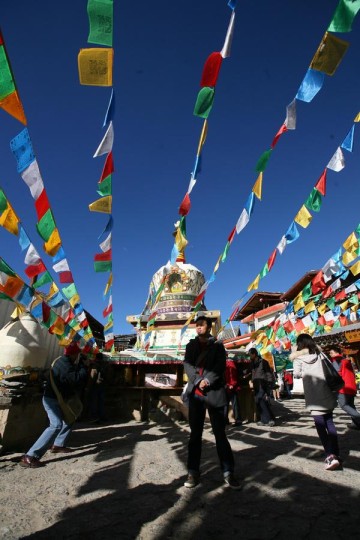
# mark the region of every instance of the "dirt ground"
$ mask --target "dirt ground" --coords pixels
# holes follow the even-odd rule
[[[139,539],[143,540],[233,538],[245,540],[280,539],[350,539],[358,537],[360,497],[360,432],[348,429],[349,419],[341,410],[336,409],[336,419],[344,462],[343,470],[330,472],[324,470],[321,448],[311,419],[303,409],[304,403],[301,398],[273,405],[278,421],[274,428],[260,427],[253,423],[237,428],[229,425],[228,434],[235,456],[237,471],[243,485],[242,491],[233,491],[223,485],[210,426],[205,428],[202,462],[202,483],[192,491],[183,487],[187,451],[188,427],[185,422],[173,422],[160,413],[159,422],[115,424],[78,424],[69,441],[75,452],[69,454],[45,454],[45,467],[38,469],[23,469],[18,463],[21,454],[0,455],[0,539],[7,540],[24,538],[41,539]]]

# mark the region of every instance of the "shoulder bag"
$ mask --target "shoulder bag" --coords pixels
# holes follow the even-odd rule
[[[338,392],[344,385],[344,381],[335,368],[332,363],[327,356],[322,352],[319,357],[321,362],[325,380],[327,385],[330,389],[330,390],[334,392]]]

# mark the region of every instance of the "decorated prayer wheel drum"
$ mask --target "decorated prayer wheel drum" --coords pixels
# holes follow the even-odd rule
[[[29,371],[33,368],[40,369],[44,368],[47,360],[47,349],[44,334],[40,325],[34,317],[28,313],[24,313],[14,320],[5,325],[0,331],[0,367],[3,373],[8,374],[16,373],[20,370]]]

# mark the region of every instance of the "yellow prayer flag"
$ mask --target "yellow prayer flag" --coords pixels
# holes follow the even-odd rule
[[[359,304],[354,304],[356,305],[354,305],[349,309],[353,312],[356,312],[358,309]]]
[[[360,111],[356,116],[354,120],[354,122],[360,122]]]
[[[252,191],[256,196],[260,201],[262,197],[262,186],[263,176],[263,172],[260,172],[260,173],[252,189]]]
[[[319,306],[318,306],[317,310],[320,315],[324,315],[324,314],[327,310],[328,308],[326,304],[327,303],[324,303]]]
[[[332,329],[332,326],[328,325],[324,325],[324,331],[325,333],[329,333]]]
[[[360,261],[357,261],[354,265],[350,267],[350,269],[351,273],[355,276],[360,273]]]
[[[80,303],[80,296],[78,294],[74,294],[69,300],[70,305],[73,307],[77,304]]]
[[[358,253],[354,252],[345,251],[342,257],[342,261],[344,265],[347,265],[357,258],[357,254]]]
[[[316,52],[310,65],[310,68],[316,70],[320,71],[329,75],[333,75],[346,52],[349,46],[349,42],[343,40],[330,33],[326,32]]]
[[[113,327],[113,321],[109,321],[104,327],[104,330],[108,330],[109,328]],[[151,331],[150,330],[151,327],[152,330],[155,329],[155,325],[153,325],[147,329],[147,331]]]
[[[343,244],[344,250],[352,252],[359,248],[359,243],[357,238],[354,232],[352,232],[348,237]]]
[[[347,309],[349,303],[347,299],[346,301],[342,302],[339,306],[341,310],[341,311],[345,311],[345,309]]]
[[[51,256],[54,256],[57,252],[61,246],[61,240],[58,229],[56,227],[52,232],[47,242],[45,242],[43,246],[46,253]]]
[[[89,209],[90,211],[106,213],[110,214],[112,209],[112,197],[111,195],[100,198],[89,205]]]
[[[50,298],[58,292],[59,292],[59,288],[57,286],[55,282],[52,282],[50,286],[49,292],[47,298]]]
[[[0,101],[0,107],[6,111],[9,114],[21,122],[22,124],[27,125],[27,121],[25,115],[24,110],[17,91],[15,91]]]
[[[80,84],[84,85],[105,86],[112,86],[113,58],[114,52],[112,48],[88,48],[86,49],[81,49],[78,56],[78,65]]]
[[[19,220],[9,202],[7,201],[8,206],[6,210],[4,211],[0,217],[0,225],[4,227],[7,231],[11,233],[11,234],[18,235],[18,226]]]
[[[316,325],[312,325],[307,328],[307,332],[309,335],[313,335],[316,329]]]
[[[315,303],[312,301],[310,302],[306,305],[305,304],[304,312],[305,310],[305,314],[307,314],[316,309]]]
[[[260,278],[260,273],[255,279],[249,286],[247,290],[249,293],[249,291],[258,289]]]
[[[19,318],[20,315],[25,312],[27,308],[18,304],[16,304],[16,306],[10,317],[12,318],[10,319],[15,319]]]
[[[294,220],[297,223],[304,228],[307,228],[311,222],[312,218],[312,216],[308,210],[305,205],[303,205],[297,214]]]
[[[208,129],[208,124],[207,119],[205,119],[203,125],[201,135],[199,141],[197,152],[198,157],[201,154],[202,148],[205,143],[207,135]]]
[[[294,310],[295,312],[305,307],[305,304],[303,299],[301,293],[294,299]]]
[[[255,340],[255,344],[260,344],[262,341],[265,335],[264,331],[263,333],[262,331]]]
[[[113,275],[111,271],[104,291],[104,295],[106,295],[108,292],[110,287],[111,287],[113,279]]]
[[[65,325],[64,320],[60,317],[58,317],[55,321],[51,328],[51,333],[61,336],[64,334],[64,327]]]

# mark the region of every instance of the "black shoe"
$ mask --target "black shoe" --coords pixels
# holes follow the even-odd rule
[[[24,455],[21,457],[20,464],[22,467],[33,468],[38,468],[44,466],[44,464],[40,462],[41,461],[37,458],[32,456]]]
[[[190,489],[195,487],[199,484],[200,480],[200,476],[196,474],[190,473],[189,473],[185,482],[184,481],[184,485],[186,488],[190,488]]]
[[[224,481],[226,486],[230,487],[232,489],[237,490],[241,489],[242,486],[234,476],[232,473],[224,477]]]

